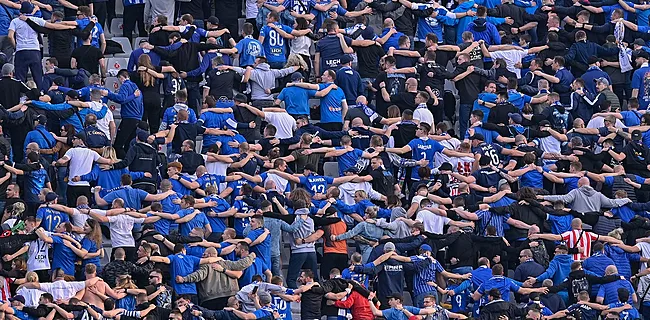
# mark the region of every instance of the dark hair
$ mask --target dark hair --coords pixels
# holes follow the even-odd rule
[[[306,19],[302,17],[299,17],[295,19],[295,21],[297,25],[296,30],[304,30],[309,28],[309,24],[307,20]]]
[[[126,186],[133,184],[132,183],[132,178],[130,174],[126,173],[124,175],[123,173],[120,179],[121,181],[121,185]]]

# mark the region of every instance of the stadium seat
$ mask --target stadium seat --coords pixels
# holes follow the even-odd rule
[[[128,63],[128,59],[126,58],[114,57],[116,58],[108,58],[107,61],[107,70],[117,70],[124,69],[127,67]]]
[[[43,37],[43,55],[44,57],[48,56],[49,58],[49,42],[48,37]]]
[[[114,18],[111,23],[110,29],[110,33],[114,36],[119,36],[123,34],[123,19],[121,18]]]
[[[325,162],[323,166],[324,176],[334,177],[338,177],[339,175],[339,167],[338,162]]]
[[[132,48],[131,43],[128,38],[124,37],[113,37],[111,40],[116,42],[120,44],[124,53],[118,53],[114,54],[115,59],[116,58],[129,58],[132,51]]]
[[[105,81],[105,87],[114,92],[118,90],[120,86],[120,84],[117,78],[118,77],[107,77]]]

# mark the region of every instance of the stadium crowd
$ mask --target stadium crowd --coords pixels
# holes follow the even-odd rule
[[[632,319],[650,319],[650,113],[646,113],[650,100],[650,2],[615,0],[242,0],[123,0],[122,35],[109,33],[117,19],[115,0],[0,0],[0,105],[0,225],[0,320],[99,320],[336,319]],[[130,53],[114,39],[120,35],[133,42],[136,23],[138,36]],[[128,53],[128,65],[117,70],[108,60]]]

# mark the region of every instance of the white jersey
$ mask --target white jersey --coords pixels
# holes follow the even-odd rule
[[[97,126],[106,136],[111,141],[110,127],[110,123],[114,121],[114,117],[112,111],[108,108],[106,114],[103,118],[97,120]],[[103,108],[107,108],[102,102],[93,101],[89,102],[90,107],[93,111],[100,112]]]
[[[208,161],[208,155],[202,155],[204,159],[206,170],[209,174],[211,174],[223,176],[227,176],[227,169],[230,164],[218,161]],[[222,191],[226,188],[227,184],[226,182],[219,184],[218,188],[218,192]]]
[[[450,164],[452,165],[453,171],[458,173],[466,177],[471,175],[475,158],[469,157],[454,157],[450,159]],[[457,179],[452,176],[451,175],[448,186],[450,189],[450,196],[456,196],[459,194],[458,187],[461,181]]]
[[[39,238],[28,243],[29,247],[28,251],[27,270],[29,271],[44,270],[48,270],[51,268],[49,258],[49,244]],[[49,236],[51,235],[50,231],[45,233]]]

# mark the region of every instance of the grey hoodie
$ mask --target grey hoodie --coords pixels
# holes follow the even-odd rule
[[[623,206],[632,201],[628,198],[618,199],[611,199],[605,196],[601,193],[593,189],[591,186],[586,185],[570,191],[567,195],[557,195],[543,196],[544,200],[554,201],[558,201],[558,200],[570,205],[572,209],[580,213],[591,212],[596,212],[601,210],[601,208],[610,208]]]
[[[271,69],[267,63],[260,63],[259,65],[255,66],[251,73],[249,81],[251,92],[251,100],[268,100],[273,101],[273,97],[272,94],[266,94],[264,89],[271,89],[275,88],[275,79],[277,78],[284,77],[294,72],[294,68],[292,67],[281,69]],[[235,67],[234,70],[241,74],[245,73],[245,69]]]
[[[384,230],[384,234],[389,236],[392,238],[403,238],[411,236],[410,228],[405,222],[401,221],[394,221],[400,217],[406,217],[407,213],[405,209],[401,207],[397,207],[392,209],[391,213],[390,222],[386,221],[386,219],[379,219],[376,221],[376,225]]]
[[[297,230],[290,234],[291,238],[291,253],[304,253],[315,252],[315,243],[304,243],[297,246],[295,239],[306,238],[310,235],[315,231],[314,227],[314,223],[313,219],[309,215],[309,209],[304,208],[302,209],[298,209],[295,211],[295,215],[307,215],[307,217],[302,224]],[[296,217],[296,219],[291,226],[293,226],[300,223],[297,221],[303,217]]]

